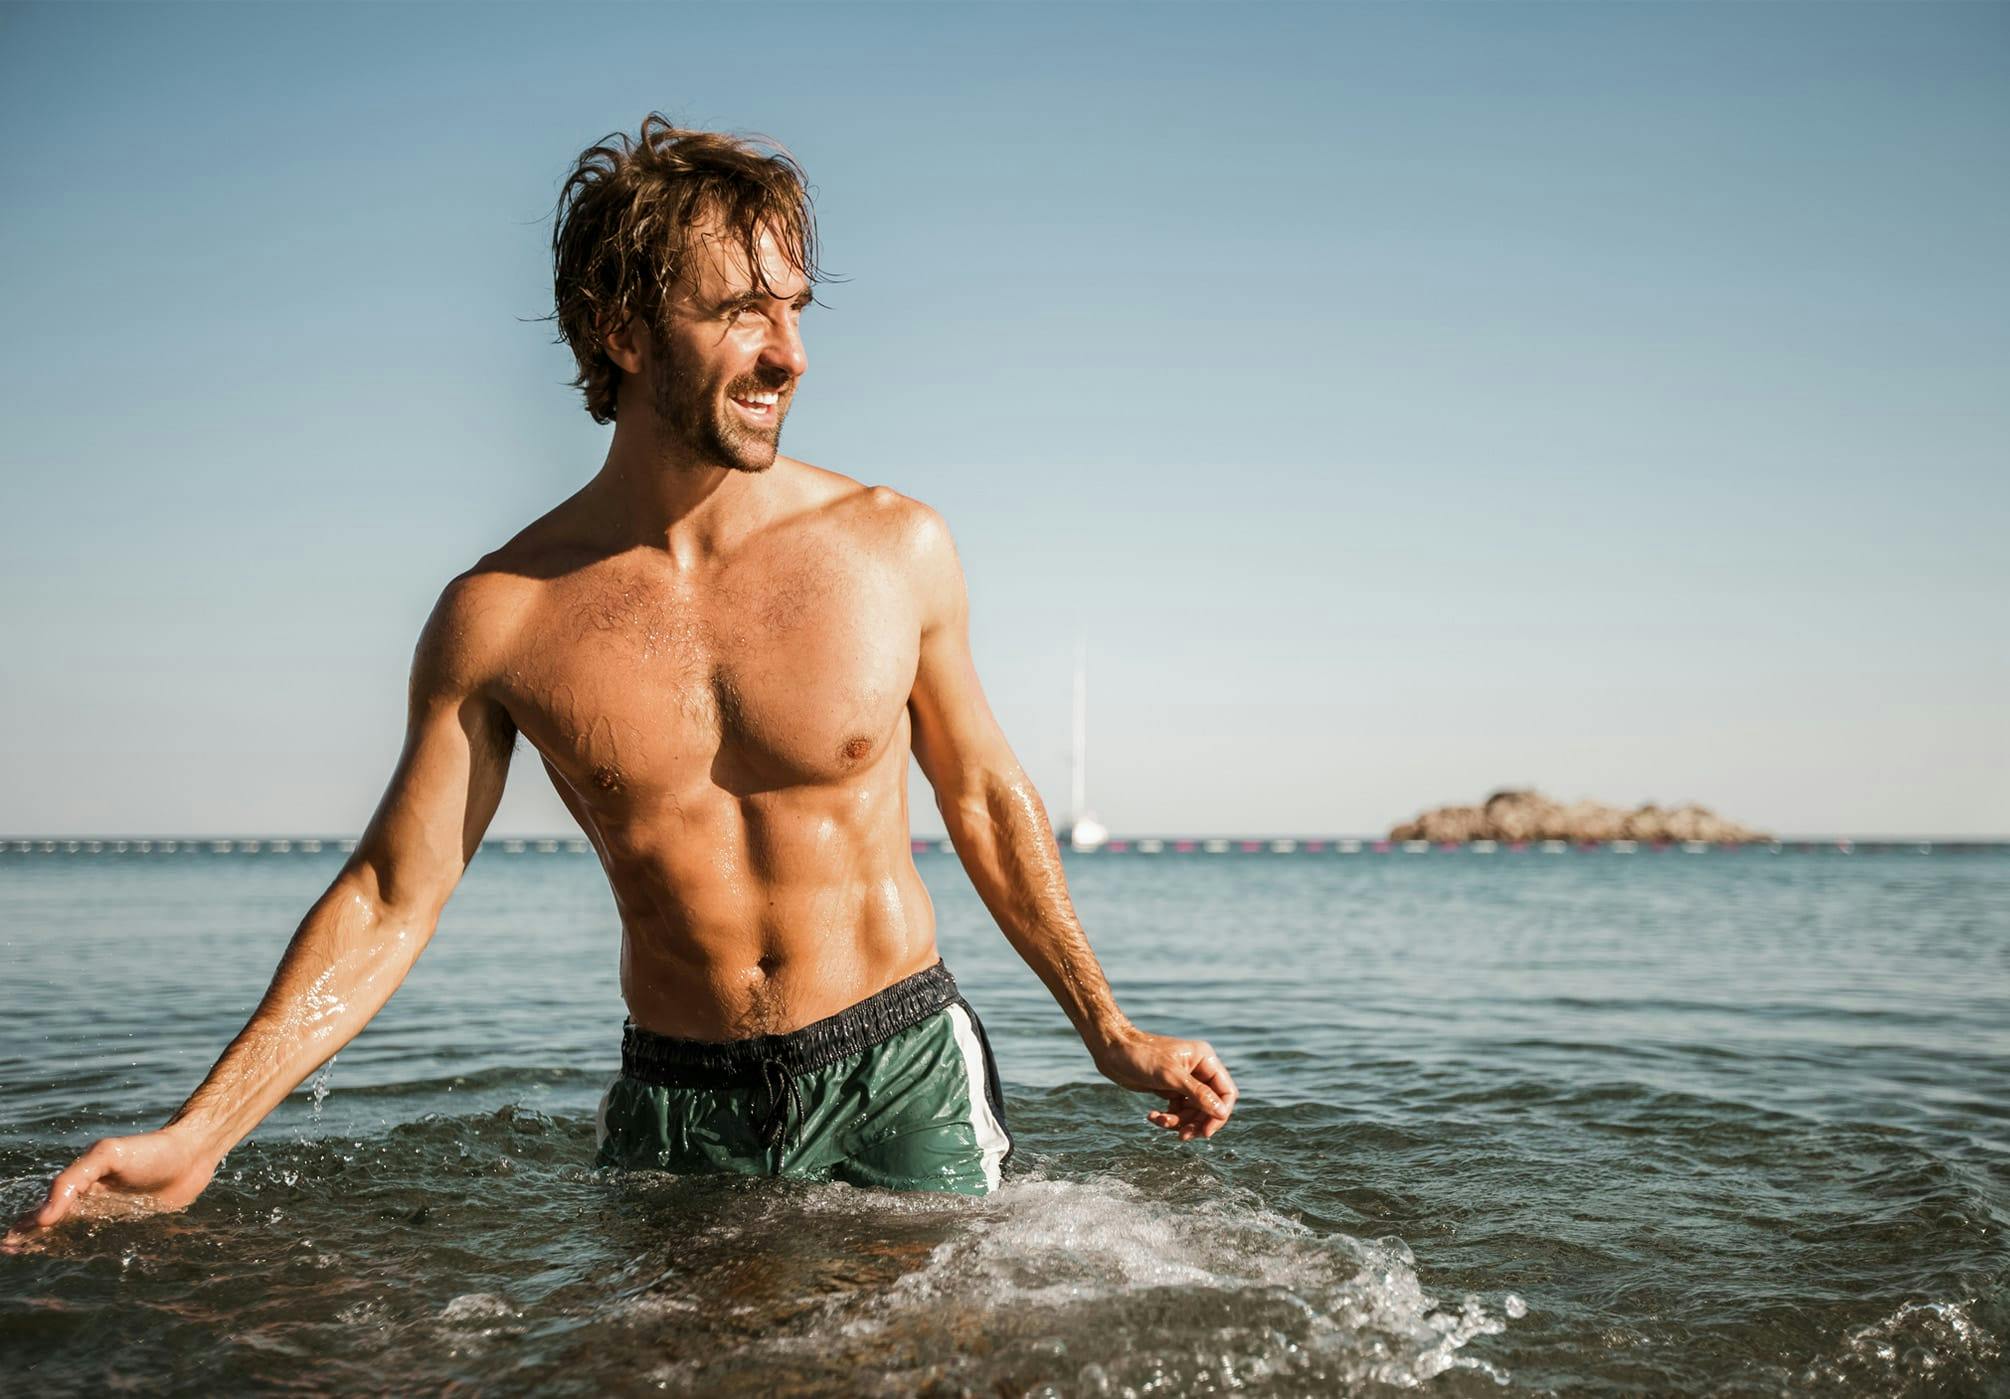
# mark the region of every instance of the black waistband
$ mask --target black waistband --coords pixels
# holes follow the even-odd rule
[[[835,1014],[788,1033],[728,1041],[704,1041],[663,1036],[625,1021],[623,1032],[622,1074],[656,1086],[685,1088],[728,1087],[764,1082],[778,1070],[793,1078],[859,1053],[962,999],[947,967],[938,962]]]

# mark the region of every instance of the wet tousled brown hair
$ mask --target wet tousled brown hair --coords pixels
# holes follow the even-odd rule
[[[763,229],[771,230],[786,259],[812,285],[821,280],[812,202],[804,171],[784,147],[769,138],[678,128],[654,111],[643,120],[636,138],[616,132],[580,155],[560,192],[553,229],[554,301],[560,339],[571,348],[579,370],[571,383],[584,392],[586,410],[599,423],[613,422],[622,372],[604,351],[604,331],[637,315],[660,335],[693,225],[716,214],[727,236],[738,241],[764,291],[773,294],[761,266],[757,243]]]

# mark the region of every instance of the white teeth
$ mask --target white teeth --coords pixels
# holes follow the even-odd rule
[[[763,392],[742,396],[740,401],[764,405],[773,405],[778,402],[779,395],[777,390]]]

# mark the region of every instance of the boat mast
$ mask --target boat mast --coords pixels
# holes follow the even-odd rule
[[[1086,814],[1086,775],[1085,771],[1086,717],[1085,640],[1078,637],[1073,692],[1073,729],[1071,755],[1071,826],[1080,826]]]

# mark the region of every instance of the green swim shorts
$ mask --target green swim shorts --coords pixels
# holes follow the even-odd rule
[[[726,1173],[843,1181],[862,1186],[982,1195],[998,1188],[1002,1164],[1011,1152],[997,1070],[984,1029],[941,961],[855,1005],[793,1032],[720,1043],[664,1037],[628,1023],[624,1026],[622,1070],[603,1095],[598,1118],[598,1164],[685,1174]]]

